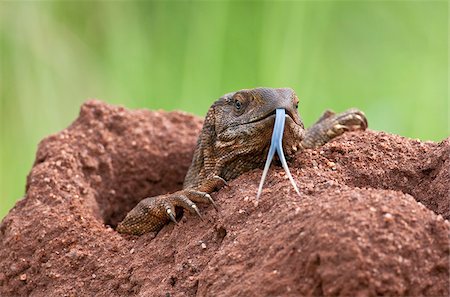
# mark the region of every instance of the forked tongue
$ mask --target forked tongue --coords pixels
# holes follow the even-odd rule
[[[282,143],[284,129],[285,123],[285,109],[276,109],[276,115],[274,127],[272,136],[271,143],[262,176],[260,182],[257,195],[257,203],[262,192],[262,189],[270,166],[274,156],[275,152],[277,152],[282,165],[290,181],[298,195],[300,195],[298,188],[291,174],[286,161],[283,150]]]

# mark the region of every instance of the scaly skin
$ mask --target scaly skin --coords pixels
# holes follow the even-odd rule
[[[269,149],[275,118],[275,109],[284,107],[287,115],[283,139],[283,151],[287,157],[291,156],[299,150],[321,146],[335,137],[349,130],[364,130],[368,127],[365,115],[360,111],[352,109],[337,115],[327,110],[313,126],[306,130],[297,110],[299,101],[294,91],[288,88],[279,89],[265,88],[258,88],[238,91],[227,94],[217,100],[210,108],[205,118],[204,125],[199,137],[193,159],[184,182],[183,190],[173,193],[144,199],[137,204],[117,227],[117,231],[121,233],[140,235],[147,232],[160,230],[165,224],[171,220],[176,223],[175,214],[175,207],[181,207],[202,217],[195,203],[211,203],[217,207],[209,194],[225,185],[229,181],[250,170],[263,167]]]

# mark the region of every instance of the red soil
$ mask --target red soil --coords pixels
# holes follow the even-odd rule
[[[179,190],[191,159],[201,124],[201,119],[182,113],[153,112],[142,110],[132,111],[92,101],[83,105],[79,118],[67,129],[43,140],[39,146],[34,166],[27,180],[26,196],[16,204],[0,225],[0,296],[128,296],[288,296],[311,295],[369,296],[378,295],[403,296],[449,296],[449,225],[450,138],[440,143],[422,142],[380,132],[371,131],[350,133],[338,138],[320,149],[301,152],[290,163],[291,172],[300,187],[301,197],[296,195],[280,167],[271,168],[259,206],[253,204],[262,170],[255,170],[239,177],[213,196],[220,207],[219,213],[210,206],[201,206],[205,221],[186,213],[178,226],[168,224],[157,234],[147,234],[140,237],[121,235],[112,229],[141,198]]]

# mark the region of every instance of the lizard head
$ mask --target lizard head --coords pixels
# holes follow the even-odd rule
[[[260,163],[264,163],[267,151],[270,145],[275,119],[276,109],[285,109],[286,115],[286,123],[283,138],[283,149],[287,156],[294,154],[297,150],[299,144],[304,136],[304,126],[301,118],[298,113],[298,108],[299,100],[294,91],[289,88],[256,88],[254,89],[246,89],[224,95],[216,103],[214,107],[215,119],[214,127],[216,136],[216,149],[226,151],[233,147],[237,150],[241,150],[240,157],[244,158],[246,154],[252,156],[254,162]],[[260,156],[261,160],[255,160],[256,154]]]

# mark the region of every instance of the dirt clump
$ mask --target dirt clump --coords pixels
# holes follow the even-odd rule
[[[169,223],[157,234],[146,234],[140,237],[118,234],[113,228],[140,199],[180,189],[191,160],[202,122],[199,118],[179,112],[152,112],[144,110],[131,111],[96,101],[90,101],[82,106],[79,118],[68,128],[43,140],[39,146],[35,163],[27,179],[26,194],[3,220],[0,226],[0,296],[304,296],[336,295],[345,296],[449,296],[449,225],[450,139],[439,142],[422,142],[375,131],[349,133],[316,150],[307,150],[296,155],[290,163],[291,172],[299,185],[301,196],[296,195],[281,167],[272,166],[259,205],[254,204],[261,170],[254,170],[239,177],[213,196],[220,208],[217,213],[211,206],[201,205],[204,221],[185,213],[178,226]]]

